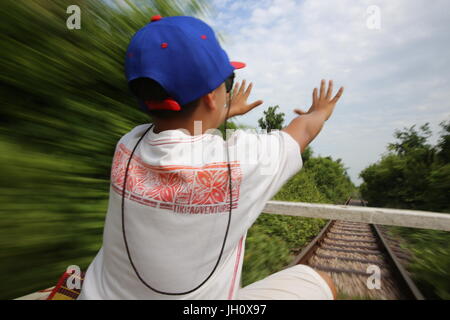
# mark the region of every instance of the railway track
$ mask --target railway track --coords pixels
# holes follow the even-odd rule
[[[422,300],[423,296],[417,288],[401,264],[412,259],[400,246],[397,239],[388,238],[383,227],[369,224],[338,220],[331,220],[327,224],[320,233],[297,257],[291,265],[300,264],[306,264],[317,270],[325,272],[332,277],[338,292],[338,299],[368,299],[401,300],[407,299]],[[365,202],[361,200],[349,199],[344,205],[351,205],[366,206]]]

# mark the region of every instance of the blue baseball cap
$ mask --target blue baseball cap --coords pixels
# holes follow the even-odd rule
[[[168,17],[154,16],[149,24],[137,31],[131,40],[126,53],[125,71],[128,82],[138,78],[149,78],[159,83],[171,97],[153,109],[179,110],[180,107],[205,95],[218,87],[237,69],[244,68],[246,63],[230,61],[227,54],[221,47],[211,27],[201,20],[190,16],[178,16]],[[150,105],[141,100],[141,109],[146,110]]]

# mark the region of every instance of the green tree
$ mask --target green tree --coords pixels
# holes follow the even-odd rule
[[[259,119],[258,123],[261,129],[266,130],[269,132],[272,130],[281,130],[283,127],[284,118],[285,114],[281,112],[277,114],[278,105],[274,106],[269,106],[268,110],[264,111],[264,117]]]
[[[406,191],[402,186],[404,180],[403,169],[405,165],[403,160],[397,156],[392,154],[383,157],[383,158],[379,163],[370,165],[360,173],[360,177],[364,180],[360,187],[360,191],[363,198],[368,202],[369,206],[382,207],[401,208]]]
[[[450,189],[450,121],[446,122],[441,122],[440,126],[442,127],[441,136],[435,148],[436,155],[429,174],[427,177],[427,182],[428,188],[425,193],[424,197],[427,201],[427,206],[428,210],[447,212],[450,213],[450,203],[449,199]]]
[[[422,126],[416,131],[415,126],[395,131],[396,141],[388,145],[389,152],[383,156],[379,162],[372,164],[361,172],[360,176],[363,180],[360,189],[363,198],[369,201],[369,205],[380,207],[403,208],[437,211],[450,213],[449,195],[450,191],[450,122],[441,122],[442,131],[440,138],[436,146],[432,146],[427,142],[431,134],[428,124]],[[450,299],[450,250],[448,246],[450,239],[450,233],[439,231],[394,227],[390,227],[390,232],[402,236],[407,242],[407,247],[414,255],[413,261],[408,268],[417,284],[427,298],[432,298]]]
[[[302,159],[304,164],[313,156],[313,151],[311,147],[312,146],[307,146],[303,151],[302,155]]]
[[[341,159],[334,160],[329,156],[327,157],[317,157],[309,159],[305,164],[305,169],[313,174],[314,181],[322,194],[332,203],[339,204],[344,203],[355,189],[355,187],[348,175],[347,170],[344,166]]]
[[[437,152],[437,157],[436,161],[441,164],[444,165],[450,163],[450,121],[446,122],[444,121],[440,123],[441,128],[442,126],[441,136],[438,142],[436,150]]]
[[[444,131],[437,146],[433,146],[428,143],[431,132],[427,123],[416,130],[414,125],[408,129],[394,131],[396,140],[388,145],[388,151],[379,162],[371,165],[359,173],[363,181],[360,188],[362,195],[372,206],[379,206],[397,208],[406,208],[420,210],[429,210],[448,211],[449,207],[447,196],[450,182],[448,169],[449,137],[449,124],[441,123]]]

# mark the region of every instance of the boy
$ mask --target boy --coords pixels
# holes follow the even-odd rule
[[[234,70],[244,67],[244,63],[230,62],[226,53],[220,46],[212,29],[198,18],[180,16],[162,18],[156,15],[150,23],[135,34],[127,50],[126,73],[131,91],[136,95],[142,109],[152,115],[155,123],[139,125],[121,138],[116,147],[112,168],[109,204],[105,223],[102,247],[87,271],[79,299],[335,299],[335,289],[329,277],[307,266],[299,265],[283,270],[244,288],[239,288],[246,235],[267,201],[271,199],[285,182],[303,167],[301,153],[320,131],[323,124],[330,116],[344,88],[332,99],[332,81],[327,90],[323,79],[319,93],[314,89],[312,106],[307,112],[295,110],[300,115],[281,131],[273,131],[269,134],[256,134],[237,129],[227,140],[211,131],[230,117],[243,114],[263,103],[259,100],[249,104],[247,100],[252,88],[252,83],[246,88],[245,80],[230,93],[233,86]]]

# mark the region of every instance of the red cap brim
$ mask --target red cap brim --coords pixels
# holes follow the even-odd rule
[[[246,65],[246,64],[242,62],[232,61],[230,62],[232,66],[236,69],[240,69],[245,67]]]

